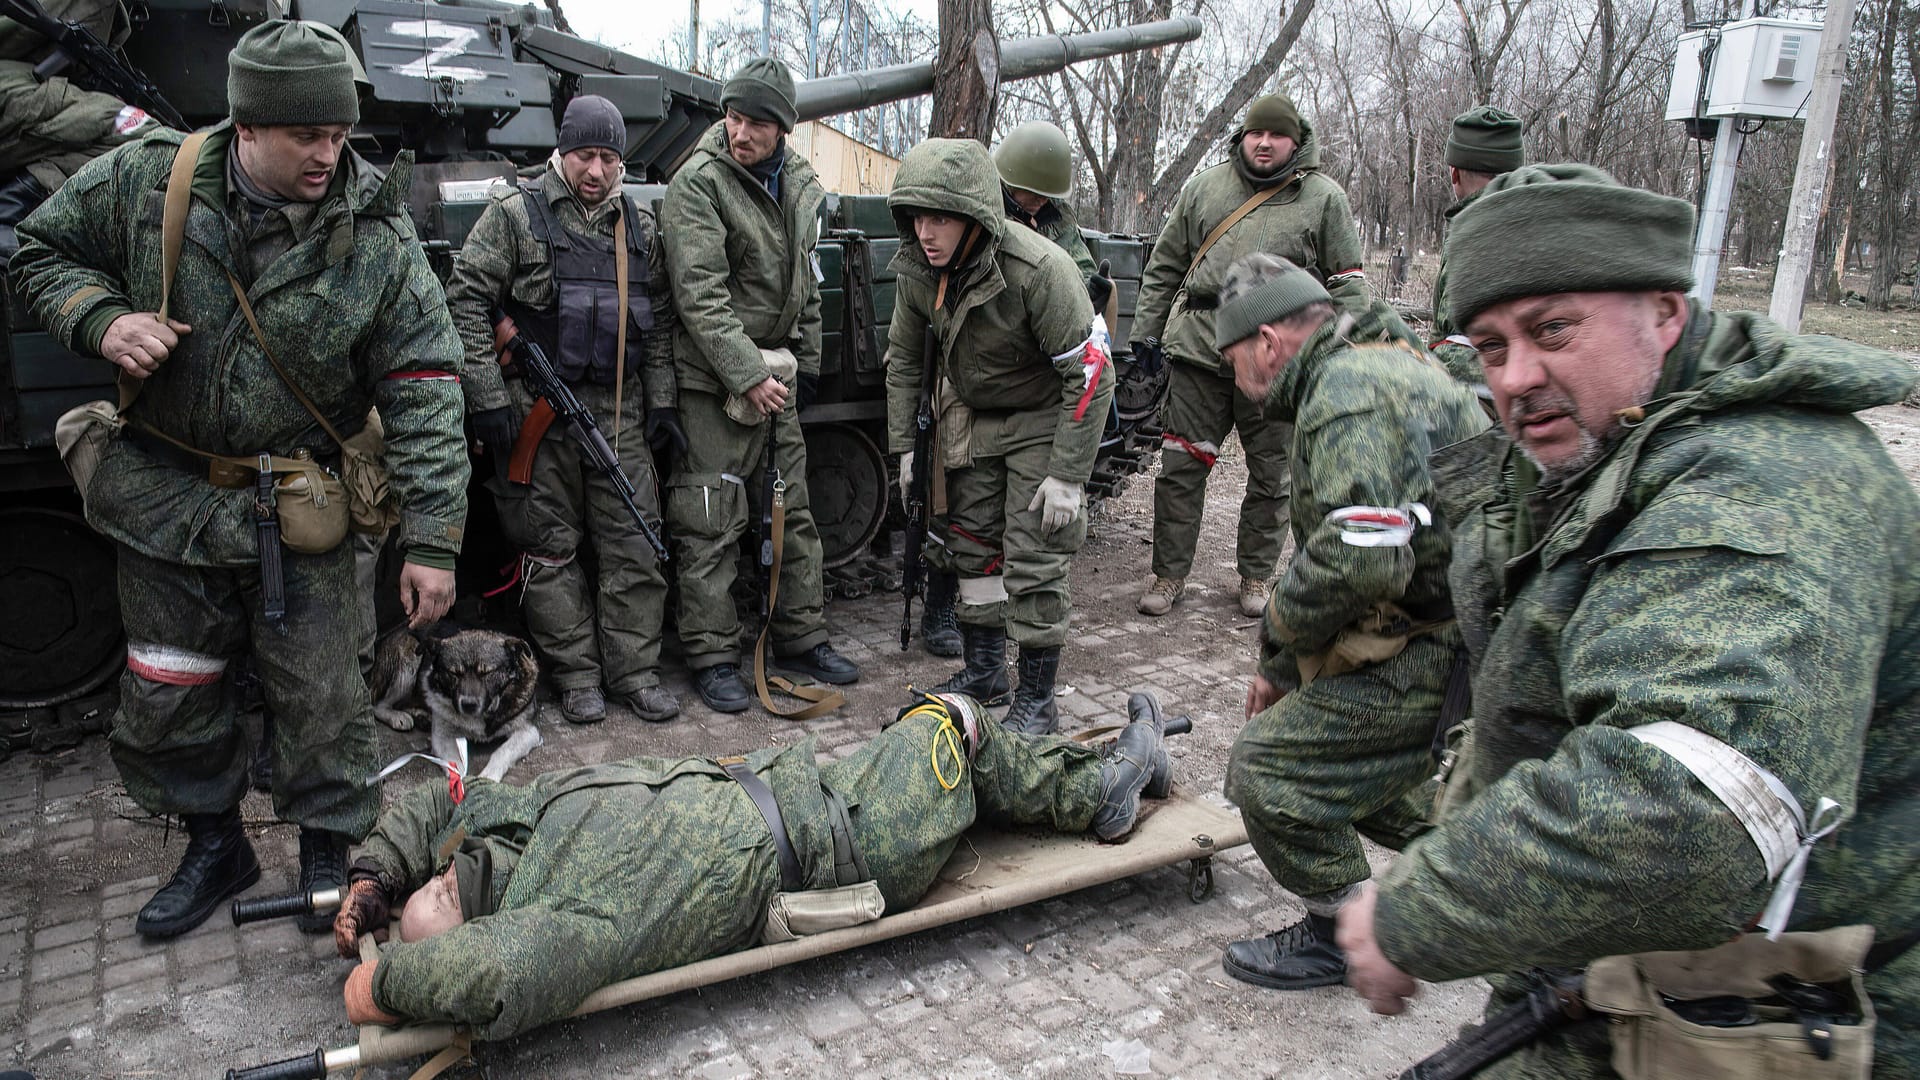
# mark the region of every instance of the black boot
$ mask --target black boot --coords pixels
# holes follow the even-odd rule
[[[1010,698],[1011,686],[1006,667],[1006,636],[1003,628],[961,623],[964,661],[964,668],[928,692],[965,694],[988,706],[1004,704]]]
[[[183,815],[190,840],[174,875],[137,913],[136,931],[150,937],[171,937],[185,933],[205,921],[226,898],[248,889],[260,879],[259,864],[242,828],[238,807],[220,813]]]
[[[299,836],[300,860],[299,891],[307,894],[320,889],[343,888],[346,883],[349,838],[330,831],[302,827]],[[333,912],[297,915],[295,924],[305,933],[320,933],[332,930]]]
[[[957,574],[937,571],[930,575],[920,626],[923,649],[931,655],[949,658],[962,656],[963,640],[956,614]]]
[[[748,709],[754,699],[736,664],[722,663],[698,670],[694,674],[695,687],[703,702],[712,710],[723,713],[739,713]]]
[[[1169,719],[1164,716],[1156,699],[1150,693],[1136,692],[1130,696],[1128,704],[1129,722],[1153,724],[1163,735],[1162,743],[1151,764],[1151,775],[1141,793],[1145,798],[1164,799],[1170,796],[1172,782],[1172,763],[1164,738],[1188,733],[1192,730],[1191,717],[1182,715]]]
[[[1041,735],[1053,733],[1057,729],[1058,717],[1054,693],[1061,646],[1021,648],[1018,663],[1019,682],[1011,707],[1002,721],[1003,726],[1028,734]]]
[[[1335,918],[1309,914],[1301,921],[1263,937],[1229,944],[1223,958],[1223,969],[1232,977],[1254,985],[1283,990],[1305,989],[1339,984],[1345,980],[1347,969],[1344,953],[1334,944]]]
[[[830,643],[822,642],[805,653],[775,658],[774,666],[806,675],[821,682],[839,685],[853,684],[859,680],[860,672],[858,666],[837,652]]]
[[[1102,840],[1115,841],[1128,834],[1137,822],[1140,797],[1155,773],[1157,763],[1166,756],[1158,706],[1150,694],[1136,693],[1129,700],[1129,710],[1132,720],[1106,749],[1101,772],[1102,800],[1092,819],[1091,830]]]

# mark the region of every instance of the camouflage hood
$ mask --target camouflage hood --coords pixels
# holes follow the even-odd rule
[[[901,237],[903,253],[910,250],[922,263],[926,260],[913,230],[912,209],[925,208],[962,216],[980,224],[988,233],[987,249],[997,248],[1005,236],[1006,224],[1000,178],[985,148],[975,140],[929,139],[915,146],[901,162],[888,203]]]
[[[1667,359],[1666,370],[1656,394],[1655,408],[1677,408],[1683,412],[1704,413],[1764,403],[1849,413],[1902,400],[1914,387],[1917,374],[1912,366],[1893,353],[1822,335],[1795,336],[1765,317],[1752,313],[1707,313],[1696,307],[1686,333]]]

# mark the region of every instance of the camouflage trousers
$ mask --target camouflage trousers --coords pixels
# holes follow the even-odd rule
[[[560,691],[604,687],[614,695],[626,695],[657,684],[667,586],[662,567],[609,480],[585,460],[564,425],[557,423],[547,430],[533,463],[530,486],[511,485],[510,494],[498,500],[510,536],[525,551],[523,609],[531,637],[547,659],[553,685]],[[624,431],[618,454],[623,473],[635,488],[634,503],[656,525],[660,523],[656,476],[650,450],[637,428]],[[591,581],[578,556],[589,541],[597,564],[597,581]]]
[[[1038,442],[995,457],[976,457],[971,467],[947,471],[949,562],[960,578],[957,619],[971,625],[1005,627],[1009,637],[1022,647],[1042,648],[1064,645],[1070,623],[1071,605],[1068,573],[1071,561],[1086,540],[1086,514],[1052,534],[1041,529],[1041,511],[1028,509],[1047,471],[1052,453],[1051,442]]]
[[[278,817],[300,825],[362,838],[374,824],[380,794],[362,783],[377,767],[377,744],[359,655],[364,633],[363,607],[373,601],[356,586],[354,546],[346,543],[323,555],[283,554],[286,618],[274,623],[262,618],[258,568],[192,567],[151,558],[123,544],[118,546],[119,597],[130,650],[110,740],[112,754],[131,798],[152,813],[215,813],[238,805],[247,788],[250,738],[221,683],[228,660],[250,650],[272,717],[273,798]]]
[[[1182,362],[1171,363],[1169,396],[1161,417],[1165,435],[1154,492],[1154,530],[1152,570],[1156,576],[1179,579],[1191,574],[1213,457],[1229,433],[1238,429],[1249,475],[1238,521],[1237,564],[1240,577],[1258,580],[1270,579],[1278,564],[1287,530],[1290,480],[1289,459],[1292,425],[1263,418],[1259,406],[1238,391],[1231,377]]]
[[[893,914],[912,906],[929,890],[966,830],[977,820],[999,825],[1036,826],[1063,833],[1084,833],[1101,801],[1101,755],[1094,749],[1060,736],[1029,736],[984,724],[979,747],[972,762],[948,752],[937,719],[922,714],[891,725],[847,758],[820,768],[821,781],[848,801],[856,843]]]
[[[678,408],[691,445],[669,483],[666,508],[672,531],[679,591],[678,628],[689,667],[696,671],[723,663],[738,663],[741,628],[731,591],[737,574],[736,547],[749,529],[757,529],[763,492],[764,454],[769,426],[774,430],[775,465],[785,486],[784,547],[777,609],[772,613],[771,644],[777,656],[805,653],[828,639],[823,600],[823,555],[808,493],[806,449],[793,396],[771,425],[741,426],[724,414],[722,397],[688,388],[680,393]]]
[[[1368,878],[1370,872],[1360,839],[1361,833],[1397,851],[1425,830],[1432,803],[1430,779],[1436,768],[1430,749],[1452,660],[1452,646],[1431,638],[1414,639],[1399,656],[1361,670],[1318,679],[1250,719],[1232,746],[1224,791],[1240,808],[1253,847],[1276,882],[1302,898],[1322,897]]]

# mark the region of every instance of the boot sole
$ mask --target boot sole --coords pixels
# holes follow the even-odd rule
[[[701,701],[710,709],[717,712],[729,714],[735,714],[747,711],[751,706],[752,702],[751,698],[734,701],[716,701],[701,694]]]
[[[848,673],[828,673],[818,669],[797,665],[785,660],[775,660],[772,665],[776,669],[792,674],[798,674],[832,685],[849,685],[857,683],[860,678],[860,671]]]
[[[950,647],[946,646],[935,647],[932,643],[923,642],[923,651],[930,655],[945,659],[960,658],[963,654],[962,644],[956,643]]]
[[[1347,973],[1345,969],[1332,975],[1287,979],[1269,975],[1239,966],[1229,957],[1223,955],[1222,966],[1224,972],[1237,980],[1264,988],[1280,990],[1304,990],[1345,984]]]
[[[201,908],[194,909],[181,917],[167,922],[155,923],[145,923],[137,916],[135,924],[137,933],[150,938],[171,938],[187,933],[202,924],[214,914],[225,900],[251,888],[260,880],[261,874],[257,858],[250,869],[217,895],[208,899]]]

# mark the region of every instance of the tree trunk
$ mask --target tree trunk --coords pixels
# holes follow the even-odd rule
[[[929,137],[972,138],[989,145],[993,134],[1000,73],[999,45],[993,31],[990,0],[938,0],[939,43]]]
[[[1163,58],[1159,49],[1128,54],[1121,58],[1123,92],[1112,113],[1115,136],[1110,203],[1101,207],[1107,228],[1119,232],[1139,232],[1159,227],[1159,220],[1148,220],[1143,212],[1154,182],[1154,166],[1161,129],[1166,84],[1171,57]],[[1128,23],[1165,19],[1172,14],[1172,0],[1130,0],[1126,7]]]

